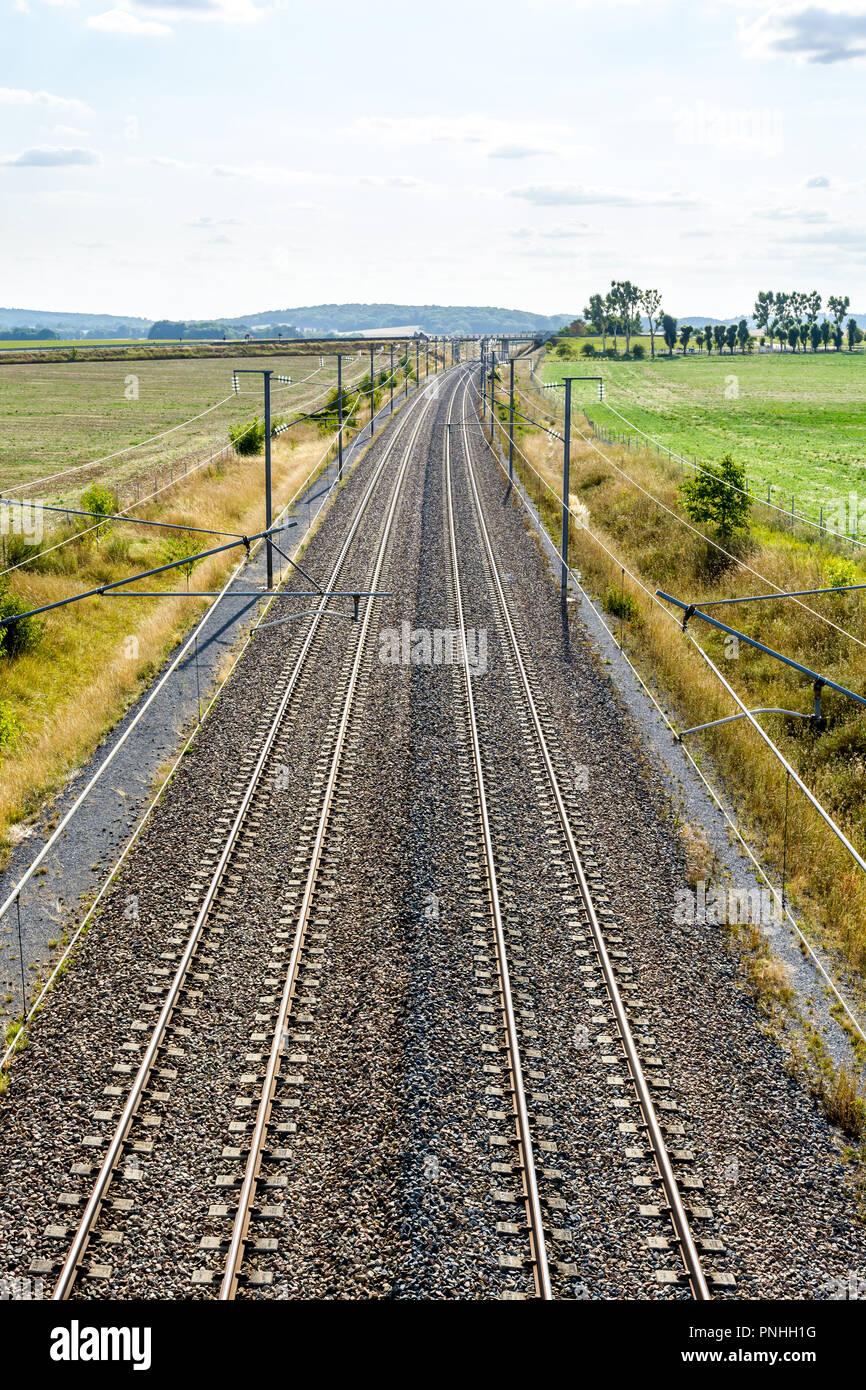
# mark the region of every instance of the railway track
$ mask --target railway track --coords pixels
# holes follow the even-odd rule
[[[286,1119],[282,1101],[297,1103],[298,1078],[290,1068],[306,1060],[289,1031],[302,965],[310,963],[308,938],[314,917],[328,838],[340,798],[362,676],[373,658],[369,638],[378,603],[374,598],[365,607],[348,677],[339,702],[339,717],[326,735],[321,805],[301,876],[300,893],[290,891],[282,906],[283,921],[294,921],[289,935],[291,943],[282,991],[278,1005],[232,1226],[218,1296],[223,1302],[236,1297],[255,1215],[261,1215],[261,1194],[276,1175],[265,1170],[293,1160],[293,1154],[282,1146],[284,1132],[294,1133],[294,1121]],[[375,559],[370,586],[375,591],[379,587],[410,457],[426,414],[421,410],[406,444]],[[266,1255],[273,1246],[266,1237],[253,1243],[260,1256],[251,1280],[255,1283],[267,1283]]]
[[[637,1107],[639,1121],[625,1120],[618,1126],[629,1145],[628,1156],[653,1165],[638,1181],[653,1200],[642,1205],[641,1214],[667,1217],[670,1235],[649,1237],[648,1244],[655,1251],[670,1250],[679,1265],[657,1270],[658,1282],[676,1284],[685,1279],[695,1300],[710,1299],[710,1290],[665,1136],[665,1129],[636,1042],[618,970],[590,886],[592,871],[585,866],[573,824],[576,819],[572,793],[564,789],[557,769],[553,738],[539,707],[541,703],[523,653],[486,524],[472,460],[472,446],[467,425],[470,402],[468,381],[463,389],[459,427],[466,478],[489,581],[490,601],[511,677],[514,700],[521,707],[524,727],[539,769],[538,798],[549,802],[579,906],[578,930],[572,938],[591,947],[593,968],[584,967],[585,982],[598,1006],[604,998],[616,1027],[616,1041],[603,1032],[598,1039],[609,1052],[618,1045],[618,1054],[606,1060],[624,1063],[633,1100],[618,1097],[612,1102],[624,1111]],[[509,973],[509,944],[497,888],[496,853],[487,798],[481,737],[478,730],[468,668],[464,667],[475,792],[478,804],[497,973],[500,1012],[499,1045],[505,1055],[514,1126],[528,1249],[524,1262],[531,1268],[537,1297],[554,1297],[556,1267],[571,1273],[569,1262],[549,1262],[546,1253],[546,1232],[560,1203],[551,1192],[545,1203],[538,1194],[545,1181],[537,1175],[533,1128],[523,1080],[521,1029],[515,1012]],[[449,535],[460,628],[465,635],[453,490],[452,431],[449,427],[446,454]],[[505,1255],[502,1262],[516,1268],[522,1263],[519,1256]],[[501,1223],[509,1239],[519,1233],[513,1223]],[[733,1282],[725,1274],[712,1276],[720,1286]],[[709,1249],[717,1249],[720,1243],[708,1240]],[[668,1120],[668,1128],[676,1133],[677,1125]]]
[[[178,1077],[174,1059],[183,1053],[182,1044],[209,981],[210,958],[204,952],[216,950],[238,881],[256,850],[268,792],[292,759],[286,743],[288,714],[298,702],[316,642],[322,639],[328,600],[324,596],[314,609],[299,650],[284,673],[282,688],[266,706],[264,735],[257,752],[248,754],[240,765],[236,793],[217,824],[217,839],[202,859],[203,894],[197,882],[186,895],[199,903],[186,938],[172,938],[165,957],[177,960],[172,976],[169,967],[159,968],[157,975],[171,980],[167,987],[159,980],[150,986],[151,999],[142,1006],[147,1016],[133,1024],[138,1033],[125,1047],[140,1059],[125,1098],[121,1085],[107,1087],[106,1106],[123,1104],[107,1141],[104,1133],[87,1137],[90,1148],[105,1149],[72,1242],[61,1265],[53,1294],[55,1300],[68,1299],[82,1275],[97,1281],[111,1281],[115,1271],[103,1252],[120,1252],[124,1233],[107,1226],[106,1216],[116,1225],[135,1207],[132,1198],[110,1196],[111,1185],[120,1175],[135,1177],[136,1166],[153,1150],[156,1133],[172,1100],[167,1085]],[[347,724],[369,628],[371,603],[366,604],[362,621],[352,628],[337,699],[343,711],[336,728],[331,770],[323,791],[320,831],[313,840],[306,891],[275,1024],[255,1125],[248,1144],[248,1158],[229,1245],[229,1258],[219,1296],[232,1297],[236,1291],[274,1096],[279,1080],[286,1026],[339,769]],[[395,453],[400,457],[369,588],[376,588],[409,456],[433,397],[424,390],[402,415],[376,466],[327,581],[326,591],[337,587],[368,508]],[[239,1129],[237,1155],[243,1151],[246,1124],[238,1120]],[[97,1121],[114,1121],[113,1110],[96,1111]],[[114,1068],[122,1076],[133,1069],[125,1060]],[[99,1236],[99,1254],[86,1264]],[[285,950],[279,941],[273,954]]]

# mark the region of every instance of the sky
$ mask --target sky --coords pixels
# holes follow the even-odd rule
[[[670,313],[726,317],[750,311],[758,289],[810,289],[850,295],[852,310],[866,313],[866,85],[866,0],[806,0],[777,4],[746,0],[500,0],[496,5],[396,0],[163,0],[0,0],[0,240],[4,306],[177,318],[232,316],[299,305],[342,301],[498,305],[543,313],[580,312],[589,295],[621,277],[659,289]]]

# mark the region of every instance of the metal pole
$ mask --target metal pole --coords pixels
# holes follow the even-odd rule
[[[491,353],[490,388],[490,423],[491,443],[494,443],[495,398],[496,352],[494,348]]]
[[[425,341],[425,381],[429,376],[429,339]]]
[[[482,420],[486,415],[486,344],[483,339],[481,342],[481,392]]]
[[[415,375],[416,379],[416,386],[420,384],[420,345],[416,338],[416,371]]]
[[[570,478],[570,438],[571,416],[571,378],[566,378],[564,383],[565,387],[565,405],[563,439],[563,484],[562,507],[561,580],[562,600],[566,600],[568,579],[569,508]]]
[[[513,481],[514,422],[514,360],[512,356],[509,363],[509,479]]]
[[[273,589],[273,554],[270,530],[272,523],[271,447],[271,404],[270,391],[271,371],[266,369],[263,373],[264,381],[264,415],[265,437],[265,523],[267,534],[266,542],[267,578],[267,590]]]
[[[370,407],[371,411],[370,430],[370,436],[373,437],[374,431],[375,404],[374,397],[374,350],[371,346],[370,353]]]
[[[337,374],[338,380],[337,384],[338,398],[338,479],[342,478],[343,462],[343,403],[342,380],[342,354],[337,353]]]
[[[392,342],[390,349],[390,410],[393,414],[394,394],[394,346]]]

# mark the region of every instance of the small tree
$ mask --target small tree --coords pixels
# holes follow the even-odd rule
[[[265,433],[264,422],[258,417],[254,417],[252,421],[245,424],[240,423],[229,427],[229,438],[237,454],[245,456],[256,455],[262,452],[265,440]]]
[[[661,321],[662,334],[666,345],[668,349],[668,355],[672,357],[677,338],[677,320],[668,314],[664,314]]]
[[[817,323],[813,322],[810,326],[809,332],[811,348],[813,353],[817,351],[819,343],[821,342],[822,332],[821,328]]]
[[[119,512],[119,504],[116,492],[100,484],[94,484],[81,495],[81,509],[94,514],[97,518],[115,515]],[[97,520],[95,537],[99,538],[101,527]]]
[[[641,293],[641,305],[647,318],[651,342],[651,357],[655,357],[654,344],[654,338],[659,326],[662,298],[660,292],[654,289],[647,289]]]
[[[835,328],[841,328],[842,322],[850,304],[850,298],[847,296],[830,296],[828,299],[828,308],[832,315]]]
[[[741,319],[738,324],[736,332],[741,353],[745,352],[746,346],[750,339],[750,335],[746,319]]]
[[[764,331],[768,330],[774,302],[774,295],[772,291],[759,291],[754,306],[754,315],[757,328]]]
[[[848,350],[853,351],[854,345],[859,341],[861,336],[855,318],[849,317],[846,327],[846,331],[848,340]]]
[[[731,324],[725,328],[725,342],[731,355],[733,355],[734,346],[737,341],[737,325]]]
[[[688,343],[693,331],[693,327],[690,325],[683,325],[680,330],[680,342],[685,354],[688,348]]]
[[[831,332],[831,325],[828,319],[824,318],[820,326],[820,333],[823,345],[823,350],[826,352],[830,340]]]
[[[705,338],[703,329],[699,329],[694,337],[699,350],[702,351],[704,346]]]
[[[787,334],[787,340],[796,354],[801,332],[796,324],[792,324],[789,328]]]
[[[713,336],[717,351],[722,354],[725,342],[725,334],[726,332],[724,324],[716,324],[713,328]]]
[[[721,543],[728,543],[737,532],[747,529],[750,516],[751,502],[746,493],[746,478],[744,466],[736,463],[728,453],[718,465],[706,464],[702,471],[684,479],[679,489],[687,515],[696,523],[707,523],[712,525]]]

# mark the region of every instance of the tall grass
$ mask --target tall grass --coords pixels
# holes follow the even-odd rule
[[[622,571],[618,559],[652,591],[659,587],[689,601],[768,592],[773,584],[789,592],[829,584],[839,559],[825,546],[755,526],[737,550],[737,558],[762,574],[762,579],[715,551],[704,536],[682,525],[676,465],[605,444],[603,452],[630,478],[622,477],[588,441],[572,440],[570,493],[586,510],[587,529],[572,523],[570,534],[571,561],[582,573],[584,585],[618,615],[626,649],[638,667],[661,688],[680,728],[701,724],[736,712],[732,700],[669,615]],[[788,891],[818,935],[861,979],[866,965],[866,878],[795,786],[791,787],[785,831],[785,771],[744,719],[698,736],[688,744],[695,754],[710,756],[768,865],[779,875],[785,857]],[[765,715],[763,724],[804,780],[862,853],[866,850],[866,728],[858,708],[842,696],[825,690],[822,703],[827,729],[818,733],[804,719]],[[729,624],[856,691],[863,687],[864,648],[820,619],[822,614],[866,642],[866,619],[861,596],[837,594],[805,600],[815,613],[784,599],[726,609]],[[813,703],[809,681],[741,642],[737,652],[721,634],[692,619],[694,635],[750,707],[778,707],[808,713]],[[561,444],[524,424],[519,429],[519,446],[556,496],[540,485],[518,454],[514,463],[552,537],[558,542],[561,523]],[[673,516],[634,486],[631,478],[674,512]],[[848,565],[858,581],[866,577],[856,565]],[[590,532],[614,553],[611,559]]]
[[[8,850],[8,827],[34,811],[91,752],[107,731],[136,698],[171,650],[202,612],[208,601],[191,598],[115,599],[106,596],[75,603],[46,615],[40,643],[14,659],[0,657],[0,703],[12,732],[0,748],[0,850]],[[155,531],[114,523],[98,538],[69,531],[70,544],[43,556],[11,577],[14,593],[29,609],[188,555],[197,590],[220,588],[243,553],[236,549],[195,562],[197,550],[219,542],[190,533]],[[236,460],[210,467],[179,483],[165,500],[141,510],[149,519],[250,534],[264,527],[261,461]],[[311,425],[275,440],[273,451],[274,510],[288,501],[321,455],[323,444]],[[183,588],[186,567],[149,582],[147,587]]]

